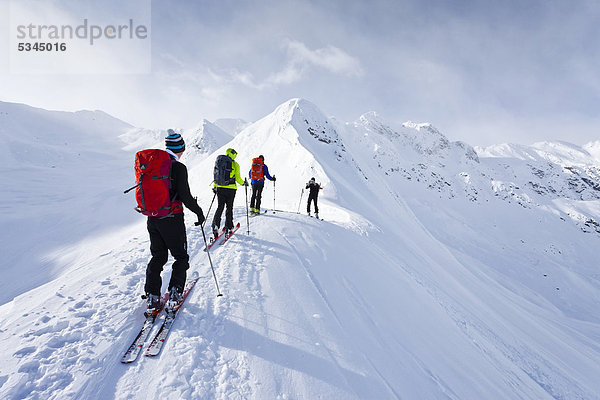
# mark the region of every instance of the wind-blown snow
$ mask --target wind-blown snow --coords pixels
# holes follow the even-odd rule
[[[266,181],[262,208],[282,210],[251,218],[247,227],[244,187],[237,191],[235,217],[243,226],[227,244],[210,251],[223,297],[218,298],[200,230],[187,220],[191,269],[202,276],[181,312],[159,358],[142,358],[132,365],[120,365],[119,359],[143,322],[142,289],[149,252],[144,218],[133,212],[133,196],[121,194],[133,181],[133,154],[141,148],[161,146],[165,131],[133,128],[100,112],[56,113],[0,102],[2,148],[8,155],[1,164],[8,191],[2,203],[2,240],[3,270],[0,334],[5,349],[0,355],[0,398],[171,399],[600,399],[600,315],[600,275],[597,262],[600,210],[600,176],[592,145],[582,148],[567,143],[549,142],[530,146],[502,145],[481,149],[449,140],[432,125],[408,122],[395,129],[373,112],[345,125],[325,116],[314,103],[294,98],[237,133],[206,121],[182,132],[188,148],[183,160],[189,166],[191,190],[207,213],[213,195],[210,189],[215,156],[235,147],[244,178],[254,157],[262,154],[277,182]],[[321,222],[306,216],[306,181],[314,176],[324,187],[320,196]],[[163,275],[168,282],[170,262]]]

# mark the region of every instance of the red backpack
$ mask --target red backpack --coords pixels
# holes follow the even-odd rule
[[[264,167],[263,160],[263,159],[259,157],[252,159],[253,163],[251,169],[251,179],[254,180],[264,180],[263,165]]]
[[[137,204],[135,210],[147,216],[162,217],[182,212],[182,201],[171,200],[169,191],[171,184],[171,167],[172,161],[169,153],[163,150],[153,149],[138,151],[135,157],[135,170],[136,180],[138,184],[124,193],[136,188],[135,192]]]

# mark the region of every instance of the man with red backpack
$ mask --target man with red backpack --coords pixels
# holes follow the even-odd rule
[[[249,176],[251,179],[252,189],[252,193],[250,205],[251,214],[260,214],[260,209],[262,193],[264,187],[265,177],[272,181],[276,181],[276,176],[271,177],[267,166],[264,162],[264,156],[262,155],[253,159],[252,167],[249,172]]]
[[[136,196],[138,203],[137,210],[148,217],[147,224],[150,240],[151,258],[147,266],[145,288],[148,304],[147,315],[152,315],[160,310],[161,302],[160,298],[162,284],[161,273],[168,260],[168,252],[176,259],[172,266],[172,273],[169,284],[169,302],[173,305],[181,302],[189,263],[187,248],[186,228],[184,222],[183,205],[198,216],[197,225],[203,224],[205,218],[202,210],[190,192],[187,168],[179,160],[185,150],[185,144],[181,135],[170,129],[165,139],[166,151],[158,150],[145,150],[136,154],[136,174],[138,181]]]

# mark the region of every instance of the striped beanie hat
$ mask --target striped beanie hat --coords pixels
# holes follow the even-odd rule
[[[166,148],[170,150],[175,153],[182,153],[185,149],[185,143],[181,135],[173,130],[168,128],[168,135],[165,139]]]

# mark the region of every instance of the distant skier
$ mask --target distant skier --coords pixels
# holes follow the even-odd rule
[[[310,210],[311,202],[314,202],[315,217],[319,219],[318,212],[318,208],[317,203],[319,191],[322,188],[319,183],[316,183],[313,176],[306,185],[306,189],[309,189],[309,193],[307,205],[307,212],[310,217],[312,211]]]
[[[276,176],[271,177],[267,166],[264,162],[264,156],[260,155],[259,157],[252,159],[253,163],[248,175],[251,179],[252,189],[252,193],[250,205],[250,209],[253,214],[260,214],[260,209],[262,193],[264,187],[265,177],[272,181],[276,181]]]
[[[150,241],[151,258],[147,266],[145,288],[148,306],[147,313],[152,314],[160,308],[160,298],[162,284],[161,273],[168,259],[169,251],[175,260],[172,266],[172,272],[168,286],[170,295],[169,303],[181,303],[183,291],[186,280],[186,272],[189,267],[189,256],[187,252],[187,237],[182,204],[197,215],[199,224],[203,223],[205,219],[202,209],[190,192],[187,168],[179,160],[185,150],[185,143],[180,134],[169,128],[168,135],[165,139],[166,151],[170,157],[170,183],[165,185],[171,204],[170,210],[165,210],[169,213],[164,216],[148,216],[147,225]],[[147,190],[144,194],[147,203],[154,194]],[[166,171],[169,171],[169,161],[166,157]],[[155,175],[152,180],[147,180],[155,183],[157,179]],[[150,166],[143,166],[143,170]]]
[[[214,237],[217,238],[223,211],[226,206],[225,225],[228,234],[233,228],[233,205],[237,188],[236,181],[239,185],[248,186],[248,182],[240,178],[240,168],[238,163],[234,161],[238,153],[233,148],[228,148],[225,155],[219,155],[216,160],[214,170],[214,179],[213,190],[217,194],[218,204],[212,223],[212,229]]]

